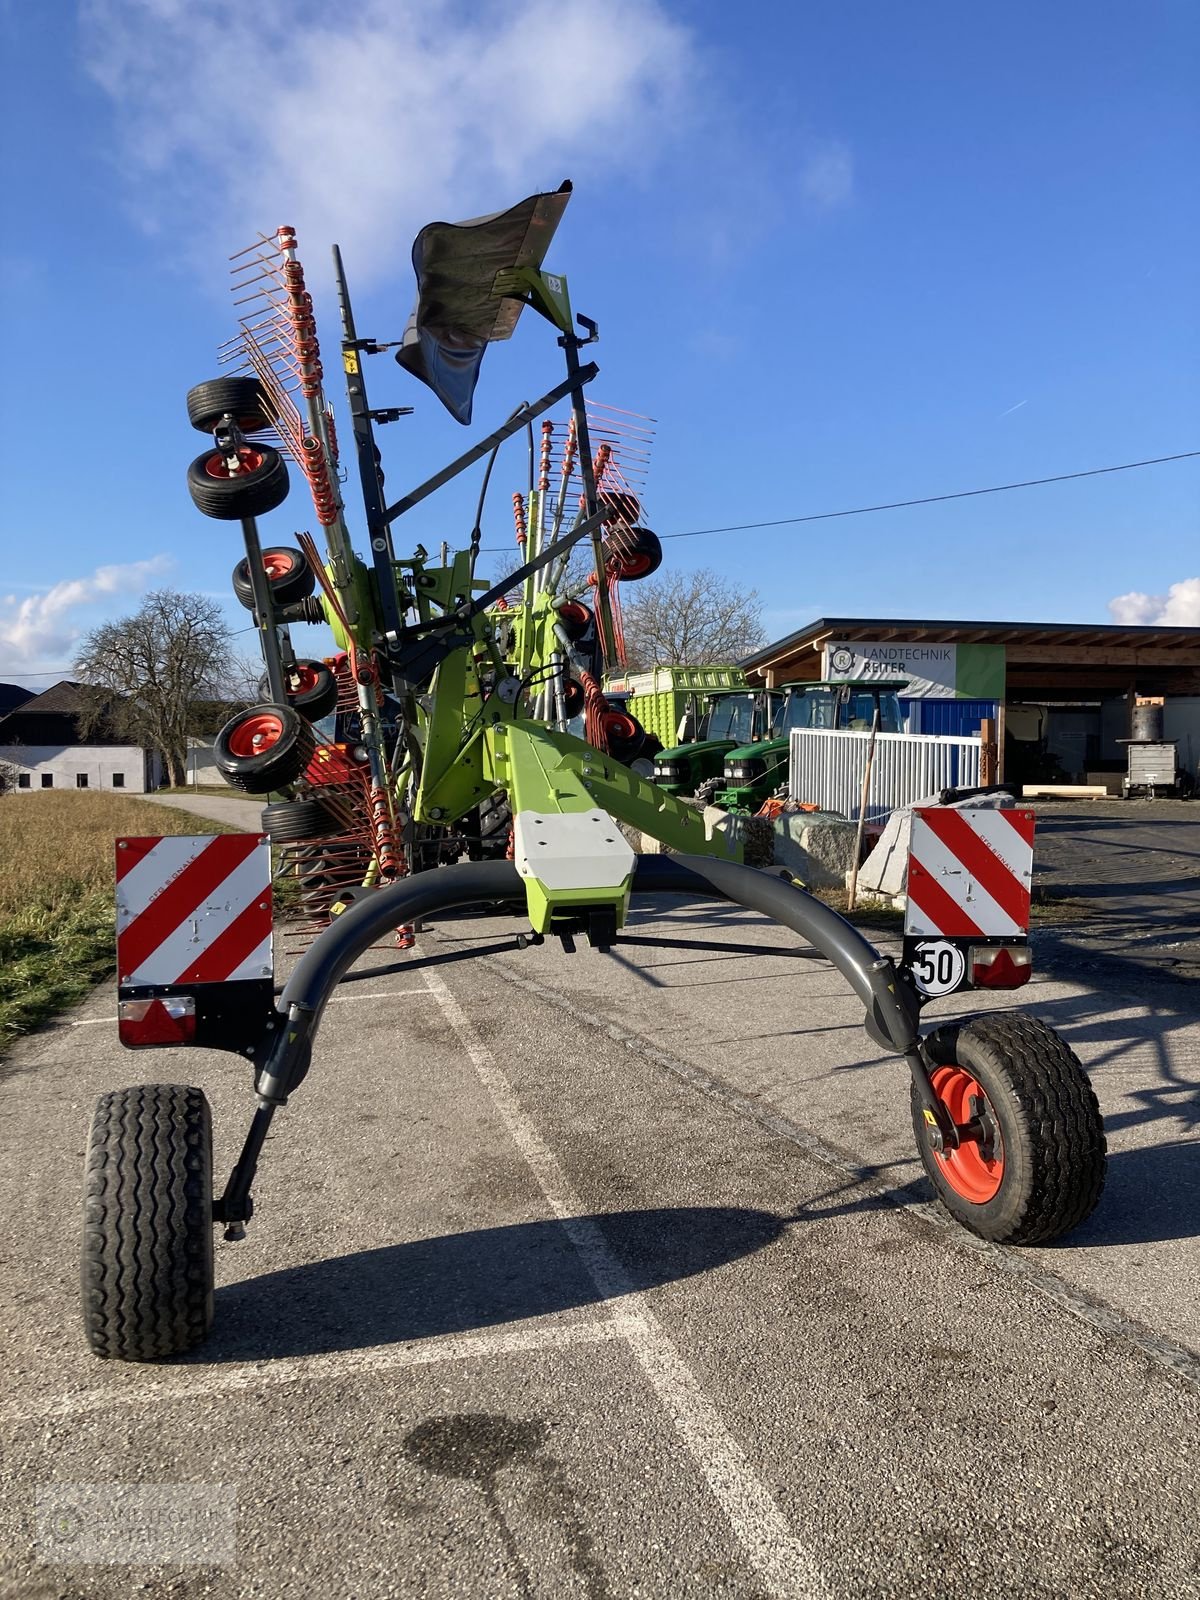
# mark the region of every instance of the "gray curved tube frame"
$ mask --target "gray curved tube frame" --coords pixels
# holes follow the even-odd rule
[[[483,862],[444,867],[401,880],[356,903],[324,930],[300,959],[279,999],[273,1042],[255,1077],[258,1110],[224,1194],[214,1205],[214,1217],[227,1225],[227,1238],[240,1238],[253,1209],[249,1190],[273,1114],[305,1077],[323,1010],[342,977],[379,937],[397,926],[434,913],[481,902],[525,908],[524,882],[511,862]],[[951,1138],[954,1134],[931,1087],[918,1033],[920,999],[899,976],[892,960],[883,956],[845,919],[793,883],[754,868],[699,856],[638,856],[633,891],[722,898],[761,912],[795,931],[837,968],[865,1006],[864,1028],[875,1043],[904,1056],[922,1103]]]

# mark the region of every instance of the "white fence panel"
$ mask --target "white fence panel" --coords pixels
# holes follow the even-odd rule
[[[867,806],[867,820],[880,820],[895,810],[947,788],[976,786],[980,783],[981,738],[934,735],[878,734]],[[818,804],[823,809],[857,817],[870,737],[869,732],[793,730],[790,737],[789,794],[793,800]]]

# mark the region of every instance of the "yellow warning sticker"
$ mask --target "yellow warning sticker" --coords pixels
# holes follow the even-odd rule
[[[360,371],[360,366],[357,352],[353,350],[345,350],[343,353],[343,363],[345,372],[350,375],[357,375]]]

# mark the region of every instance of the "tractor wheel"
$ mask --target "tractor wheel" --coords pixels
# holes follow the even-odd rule
[[[331,670],[320,661],[298,660],[289,668],[285,669],[285,686],[288,704],[292,706],[311,722],[318,721],[336,709],[339,693],[337,679]],[[270,699],[270,683],[265,675],[259,682],[259,691],[265,700]]]
[[[611,577],[627,582],[645,578],[657,570],[663,561],[663,550],[657,535],[648,528],[635,527],[628,529],[619,529],[603,544],[607,565]]]
[[[481,857],[488,860],[504,859],[507,854],[513,819],[506,792],[501,791],[482,802],[479,807]]]
[[[222,727],[214,742],[214,764],[231,785],[253,794],[261,794],[287,785],[303,774],[314,754],[315,743],[310,726],[292,706],[264,703],[241,712]]]
[[[1001,1243],[1043,1244],[1061,1237],[1089,1216],[1099,1200],[1106,1172],[1106,1143],[1095,1093],[1077,1057],[1055,1032],[1039,1020],[1018,1012],[988,1014],[939,1028],[925,1041],[934,1091],[962,1132],[959,1147],[938,1152],[914,1085],[912,1095],[912,1115],[919,1156],[942,1204],[958,1222],[979,1236]]]
[[[285,844],[301,842],[327,837],[343,831],[342,823],[318,798],[304,799],[269,803],[263,810],[261,819],[263,832],[267,833],[274,844]]]
[[[701,783],[695,790],[694,798],[699,805],[706,806],[713,804],[716,795],[724,786],[724,777],[719,775],[710,778]]]
[[[288,473],[282,454],[267,445],[249,444],[237,450],[238,467],[231,473],[225,456],[213,446],[191,463],[187,475],[188,488],[194,503],[206,515],[220,520],[235,521],[264,514],[282,504],[289,491]]]
[[[153,1084],[108,1093],[98,1099],[86,1152],[82,1284],[83,1318],[88,1342],[97,1356],[142,1362],[181,1352],[203,1340],[212,1322],[214,1292],[211,1123],[208,1102],[199,1088]]]
[[[313,594],[316,586],[316,577],[301,550],[290,547],[270,547],[262,551],[263,565],[266,572],[272,601],[275,606],[281,607],[300,602]],[[233,570],[232,583],[235,594],[240,603],[251,611],[255,608],[248,559],[244,557]]]
[[[187,394],[187,405],[189,420],[194,428],[205,433],[214,432],[224,415],[229,414],[245,434],[260,431],[274,425],[274,408],[258,379],[242,377],[222,377],[196,385]]]

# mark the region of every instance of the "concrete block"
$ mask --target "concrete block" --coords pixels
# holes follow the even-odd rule
[[[915,801],[912,807],[903,808],[892,813],[877,844],[860,867],[858,882],[858,891],[892,900],[906,893],[907,866],[911,829],[911,810],[940,804],[937,794]],[[1016,803],[1008,793],[995,793],[971,798],[953,803],[955,809],[993,809],[1011,807]]]
[[[836,814],[824,813],[793,813],[780,816],[774,823],[774,864],[786,868],[810,888],[841,888],[853,863],[857,830],[855,824]]]

